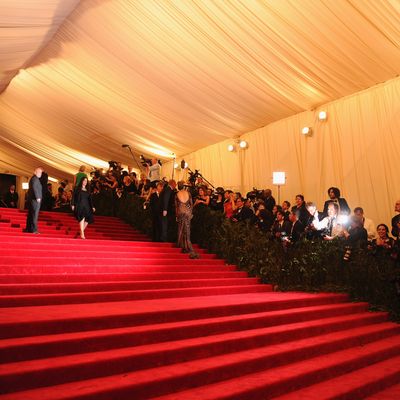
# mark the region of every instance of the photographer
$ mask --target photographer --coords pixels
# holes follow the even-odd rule
[[[208,206],[210,202],[210,196],[207,195],[204,187],[200,187],[198,191],[198,195],[193,206],[194,207],[201,205],[202,206]]]
[[[153,185],[160,181],[161,177],[161,167],[157,159],[153,158],[151,161],[151,165],[148,164],[150,163],[146,163],[146,172],[148,177],[150,181]]]
[[[343,229],[343,235],[346,240],[345,253],[343,257],[343,261],[349,261],[351,256],[352,250],[356,245],[363,248],[367,245],[368,235],[366,230],[363,226],[363,222],[362,219],[355,215],[350,218],[350,229]]]

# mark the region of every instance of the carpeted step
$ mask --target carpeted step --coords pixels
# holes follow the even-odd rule
[[[386,320],[387,316],[383,313],[361,313],[367,309],[365,303],[346,303],[342,304],[315,306],[267,312],[261,312],[203,319],[156,324],[137,326],[127,326],[122,328],[106,329],[94,331],[85,331],[79,332],[6,339],[0,340],[0,359],[4,362],[13,362],[39,358],[54,357],[58,355],[74,354],[84,351],[98,351],[102,349],[120,348],[127,346],[140,345],[221,334],[229,332],[263,328],[281,325],[290,324],[289,331],[296,330],[296,323],[302,323],[313,324],[314,333],[318,328],[318,324],[332,328],[332,324],[338,324],[335,318],[347,316],[352,319],[351,323],[355,324],[355,320],[362,321],[376,322]],[[304,326],[298,325],[297,334],[300,335],[300,328],[307,330]],[[344,322],[344,318],[338,320],[340,324]],[[345,328],[341,324],[340,328]]]
[[[15,283],[44,282],[74,282],[120,280],[133,280],[137,281],[156,280],[197,279],[243,278],[247,276],[247,272],[233,271],[227,266],[220,266],[216,269],[213,265],[212,267],[202,266],[197,269],[192,266],[183,266],[178,267],[170,266],[159,266],[155,267],[147,266],[137,266],[133,268],[130,266],[112,266],[112,272],[104,273],[108,270],[104,266],[96,267],[74,268],[58,268],[54,266],[50,266],[34,268],[28,267],[8,267],[0,268],[0,270],[7,270],[21,273],[16,275],[6,273],[0,274],[0,281],[7,284],[11,281]],[[37,274],[38,268],[46,273],[41,274]]]
[[[174,254],[173,256],[163,257],[159,257],[155,253],[152,257],[151,253],[145,258],[138,255],[132,254],[132,256],[120,257],[114,257],[112,260],[113,264],[132,265],[169,265],[188,264],[199,265],[224,265],[225,261],[221,259],[210,259],[208,258],[190,259],[187,254]],[[39,259],[30,255],[21,257],[21,256],[16,255],[14,256],[1,256],[1,264],[6,264],[15,266],[22,265],[51,265],[58,264],[59,266],[64,265],[96,265],[99,261],[99,257],[69,257],[65,256],[51,257],[41,257]]]
[[[132,290],[150,290],[180,288],[205,287],[218,287],[229,286],[248,285],[260,283],[258,278],[241,278],[233,279],[207,279],[199,280],[195,279],[187,280],[173,280],[151,281],[114,281],[110,282],[60,283],[54,284],[50,283],[30,284],[0,284],[0,290],[1,296],[20,295],[36,294],[94,292]]]
[[[200,399],[204,400],[219,399],[257,399],[279,395],[294,387],[303,387],[313,380],[320,380],[346,373],[367,364],[381,361],[400,354],[400,344],[397,337],[390,336],[379,340],[381,329],[364,334],[357,330],[366,328],[356,328],[356,332],[361,333],[356,337],[350,333],[346,338],[344,332],[324,335],[322,340],[305,339],[294,342],[290,345],[288,343],[224,355],[142,370],[50,386],[44,388],[11,393],[1,399],[44,399],[48,400],[63,399],[120,399],[146,399],[164,395],[163,399]],[[393,328],[394,324],[388,324],[387,336],[399,331]],[[198,388],[175,393],[179,389],[196,387]],[[313,359],[304,359],[313,354],[320,354]],[[82,370],[82,374],[77,379],[81,379],[88,370]],[[55,379],[63,379],[59,374],[55,374]],[[21,381],[22,386],[29,383]],[[39,385],[45,382],[35,381]]]
[[[177,254],[181,253],[181,249],[173,246],[165,246],[161,247],[152,242],[142,243],[135,243],[131,245],[128,243],[124,246],[120,244],[116,245],[113,241],[111,244],[113,252],[152,252],[150,251]],[[91,241],[87,240],[79,240],[78,244],[76,240],[73,241],[69,240],[62,243],[51,243],[51,248],[54,252],[56,250],[70,253],[70,251],[78,251],[92,252],[96,251]],[[48,250],[49,246],[49,243],[43,243],[35,241],[35,243],[28,242],[23,244],[19,241],[4,241],[1,243],[7,244],[6,249],[9,251],[17,251],[21,250],[28,251]],[[208,252],[204,249],[197,248],[196,252],[200,254],[204,254]]]
[[[276,400],[296,400],[300,399],[315,400],[342,399],[363,399],[369,394],[380,391],[385,388],[400,382],[400,355],[389,359],[334,378],[290,393],[285,395],[273,398]],[[400,397],[391,397],[392,400],[400,398]],[[380,400],[383,398],[379,396]]]
[[[365,400],[395,400],[400,399],[400,383],[398,383],[378,392],[370,396],[365,397]],[[400,365],[400,361],[397,360],[397,364],[396,362],[395,367],[396,369],[396,366],[398,371],[400,370],[399,365]],[[400,382],[400,379],[397,379],[397,382]]]
[[[161,249],[151,249],[147,251],[140,251],[140,248],[128,249],[118,251],[112,248],[106,252],[102,253],[102,259],[125,259],[138,258],[145,259],[172,258],[176,260],[189,259],[188,255],[181,252],[177,249],[168,249],[169,251],[165,252]],[[74,250],[61,248],[59,249],[29,249],[29,259],[36,258],[39,262],[43,259],[51,258],[56,260],[65,259],[64,253],[68,255],[67,260],[82,260],[82,249],[80,248]],[[20,259],[20,258],[24,259],[21,254],[15,255],[15,249],[2,249],[2,260]],[[92,249],[85,249],[85,258],[93,258],[98,256],[98,249]],[[217,259],[216,254],[201,254],[201,259]]]
[[[0,338],[7,338],[93,330],[116,328],[125,326],[153,324],[164,322],[172,322],[261,312],[283,310],[293,308],[343,303],[348,300],[348,296],[343,294],[321,294],[315,295],[304,293],[294,293],[265,292],[201,297],[192,297],[177,301],[173,299],[160,299],[130,302],[121,302],[50,306],[41,306],[25,308],[5,308],[0,311]]]
[[[155,344],[94,352],[12,363],[0,367],[0,381],[10,392],[42,386],[49,386],[72,381],[141,370],[211,357],[224,357],[224,365],[220,366],[222,373],[228,364],[237,363],[236,369],[247,368],[249,363],[262,368],[263,363],[271,366],[298,361],[312,354],[321,354],[335,351],[361,344],[366,344],[378,338],[385,338],[400,332],[400,328],[390,323],[359,326],[373,321],[366,319],[364,314],[359,321],[356,317],[338,318],[330,324],[326,320],[324,325],[317,321],[315,330],[307,330],[307,323],[294,324],[300,326],[298,335],[295,328],[284,326],[224,334]],[[258,350],[258,355],[254,357],[254,349],[259,348],[261,343],[269,346]],[[302,349],[295,348],[292,341],[297,341]],[[237,359],[238,352],[243,361]],[[312,335],[318,335],[317,339]]]
[[[197,388],[159,397],[146,396],[142,398],[150,398],[157,400],[185,399],[190,400],[198,399],[207,400],[256,400],[264,398],[272,399],[287,392],[305,387],[311,384],[345,374],[367,365],[380,362],[400,355],[400,345],[398,337],[394,336],[386,339],[378,340],[374,342],[366,343],[361,340],[357,346],[332,353],[321,355],[316,355],[312,358],[287,365],[277,367],[273,365],[258,373],[247,374],[244,370],[241,377]],[[127,395],[128,390],[124,390],[124,397],[118,392],[118,399],[130,398]]]
[[[83,240],[78,240],[73,238],[63,237],[45,237],[38,235],[25,234],[21,237],[7,236],[2,239],[1,243],[8,244],[12,243],[25,244],[46,244],[50,246],[55,245],[72,244],[75,246],[85,245],[92,246],[103,246],[102,250],[104,250],[105,243],[104,240],[89,239]],[[128,246],[129,248],[138,246],[139,247],[145,245],[151,245],[151,247],[175,247],[174,243],[154,242],[140,241],[130,242],[115,240],[113,240],[108,243],[111,246]]]
[[[91,292],[70,293],[48,294],[14,295],[9,296],[5,295],[0,295],[0,307],[23,307],[49,305],[64,304],[76,304],[105,302],[153,299],[168,298],[181,298],[203,296],[209,296],[219,294],[256,293],[273,290],[271,285],[259,285],[251,284],[247,285],[209,287],[205,285],[201,287],[181,288],[172,289],[138,290]]]

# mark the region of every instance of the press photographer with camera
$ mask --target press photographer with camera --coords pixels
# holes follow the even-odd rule
[[[146,171],[148,178],[150,181],[152,185],[154,185],[159,181],[161,180],[161,166],[158,160],[154,158],[150,160],[145,160],[146,162],[145,167],[146,165]]]

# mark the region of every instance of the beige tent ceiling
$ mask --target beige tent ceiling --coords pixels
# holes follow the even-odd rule
[[[80,0],[0,0],[0,88],[4,89],[0,97],[0,172],[9,171],[27,175],[37,163],[44,165],[51,175],[61,177],[74,172],[81,163],[101,167],[111,158],[132,164],[129,153],[120,146],[129,143],[137,154],[158,155],[165,159],[171,152],[181,155],[254,129],[393,78],[400,74],[400,0]]]

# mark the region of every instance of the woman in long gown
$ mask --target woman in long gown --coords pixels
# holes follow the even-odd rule
[[[94,223],[93,213],[95,212],[95,208],[93,206],[87,178],[85,177],[81,179],[77,187],[75,188],[73,197],[72,208],[74,212],[76,218],[79,222],[80,230],[80,235],[81,239],[85,239],[84,232],[88,224]]]
[[[176,217],[178,225],[178,247],[182,247],[182,252],[189,253],[191,258],[199,258],[198,254],[194,252],[192,244],[190,238],[190,229],[192,216],[193,204],[192,197],[188,191],[184,190],[184,182],[180,181],[178,184],[178,191],[175,198],[176,210]]]

